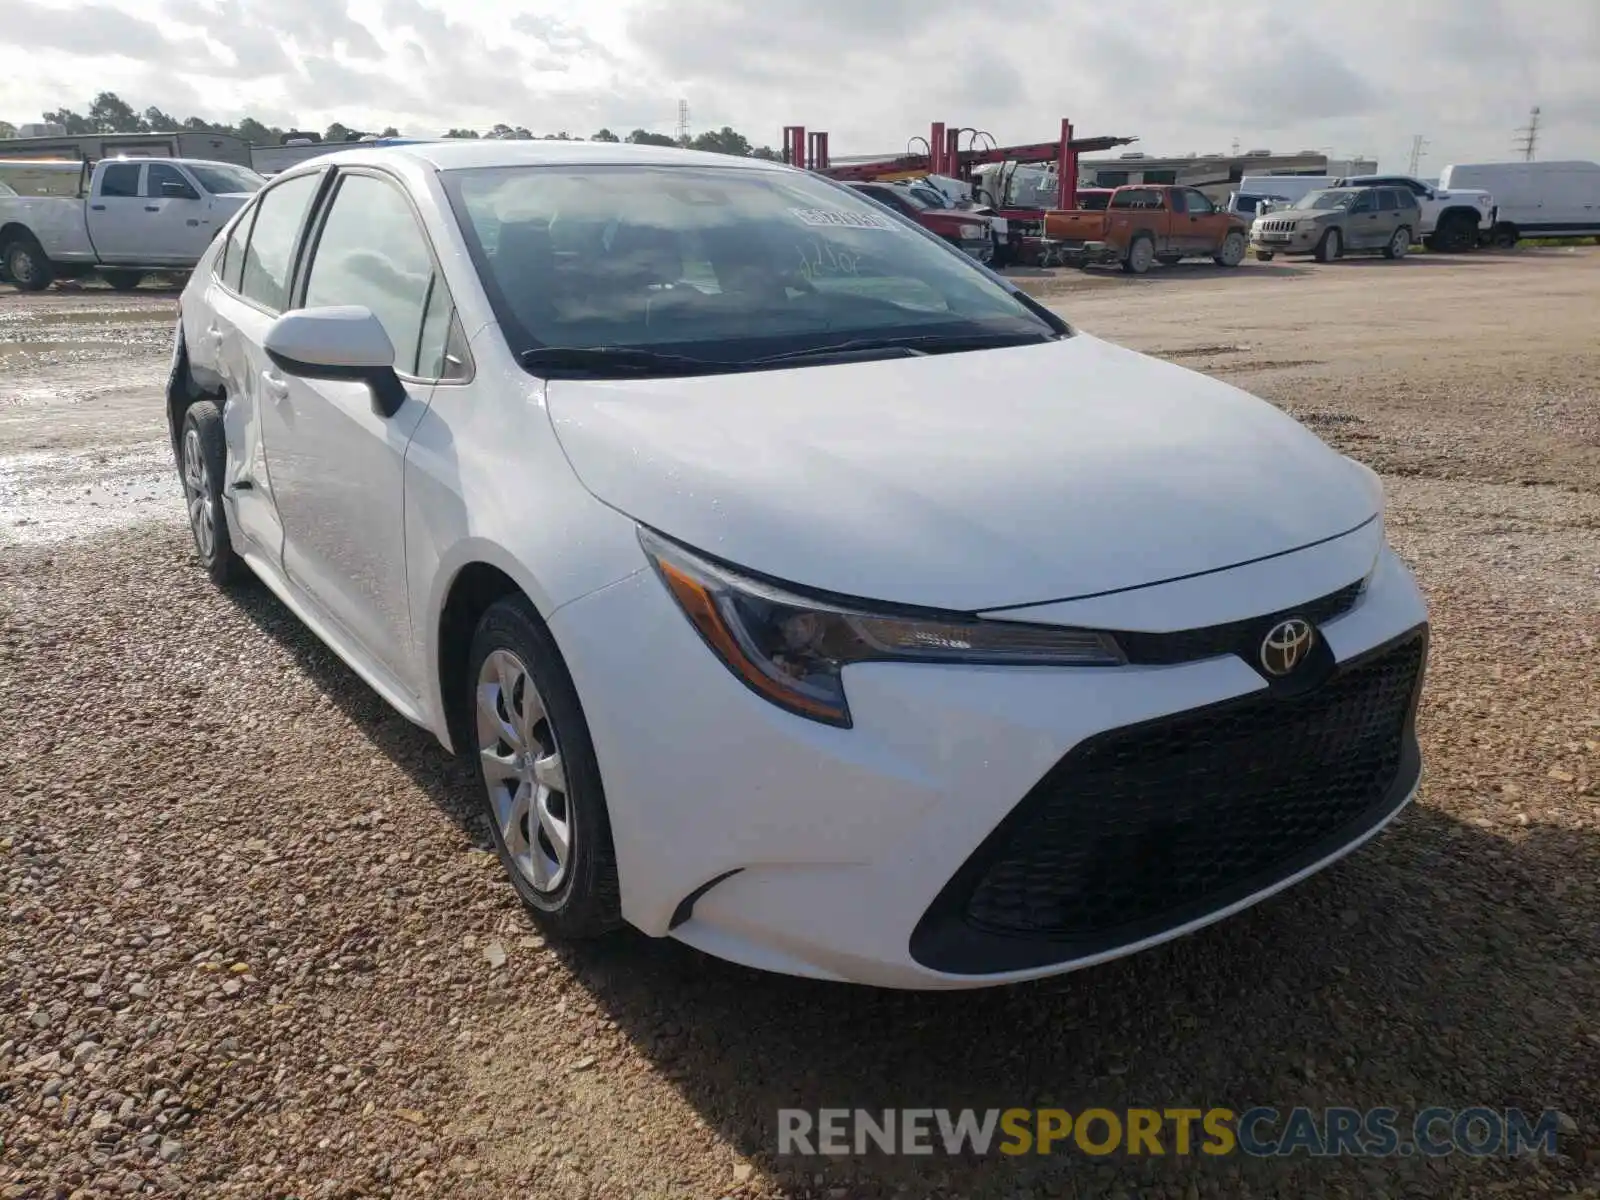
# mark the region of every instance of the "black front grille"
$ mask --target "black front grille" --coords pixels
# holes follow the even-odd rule
[[[1113,633],[1131,664],[1174,664],[1234,653],[1253,661],[1263,632],[1279,620],[1289,616],[1298,616],[1319,627],[1351,610],[1360,597],[1365,581],[1359,580],[1300,606],[1274,614],[1211,626],[1168,633],[1120,632]]]
[[[1295,696],[1270,691],[1095,736],[1074,749],[1034,788],[945,888],[913,934],[912,954],[930,968],[967,973],[1010,970],[1086,956],[1144,939],[1229,905],[1316,862],[1382,820],[1403,800],[1419,770],[1412,719],[1426,654],[1426,629],[1342,667],[1318,688]]]

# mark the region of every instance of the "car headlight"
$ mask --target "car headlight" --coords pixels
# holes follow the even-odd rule
[[[973,240],[979,239],[985,236],[986,228],[982,225],[970,224],[960,226],[959,235],[962,239]]]
[[[640,541],[663,583],[706,643],[738,678],[769,701],[801,716],[847,728],[852,724],[840,672],[851,663],[875,661],[1057,666],[1118,666],[1127,660],[1108,633],[911,610],[874,611],[798,594],[711,562],[641,527]]]

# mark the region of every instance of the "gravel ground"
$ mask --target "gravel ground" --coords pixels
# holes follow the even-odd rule
[[[0,1195],[751,1197],[1002,1196],[1600,1195],[1600,346],[1600,251],[1361,263],[1172,269],[1138,280],[1075,274],[1028,281],[1085,328],[1241,383],[1308,419],[1331,441],[1385,473],[1393,539],[1417,569],[1434,607],[1433,653],[1421,727],[1428,772],[1420,801],[1365,850],[1286,894],[1200,934],[1121,962],[1039,985],[956,995],[897,994],[760,976],[639,935],[574,950],[545,945],[501,878],[468,774],[385,706],[258,585],[224,597],[195,569],[163,443],[157,394],[173,307],[170,295],[0,294],[0,949]],[[1293,1159],[785,1160],[774,1155],[777,1107],[1007,1106],[1517,1106],[1564,1111],[1561,1156],[1551,1160]]]

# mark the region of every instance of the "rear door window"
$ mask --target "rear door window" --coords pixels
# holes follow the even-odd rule
[[[1390,188],[1382,188],[1377,190],[1378,207],[1380,211],[1397,211],[1400,207],[1399,199],[1394,189]]]
[[[322,178],[321,172],[293,177],[262,192],[255,206],[256,214],[244,258],[240,289],[242,295],[270,312],[281,312],[286,305],[294,257],[304,220]]]
[[[231,229],[217,269],[218,280],[229,290],[236,293],[240,290],[242,273],[246,256],[246,248],[255,216],[255,207],[245,211]]]
[[[123,198],[138,197],[141,163],[115,163],[107,166],[103,171],[101,185],[101,193],[102,197]]]

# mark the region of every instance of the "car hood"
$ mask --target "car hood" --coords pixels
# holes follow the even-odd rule
[[[552,380],[547,405],[558,437],[578,477],[600,500],[690,547],[757,573],[800,586],[889,602],[971,611],[1103,593],[1223,568],[1296,549],[1351,530],[1378,513],[1382,497],[1374,479],[1268,403],[1205,376],[1081,335],[1060,341],[1014,348],[740,374],[643,380]]]

